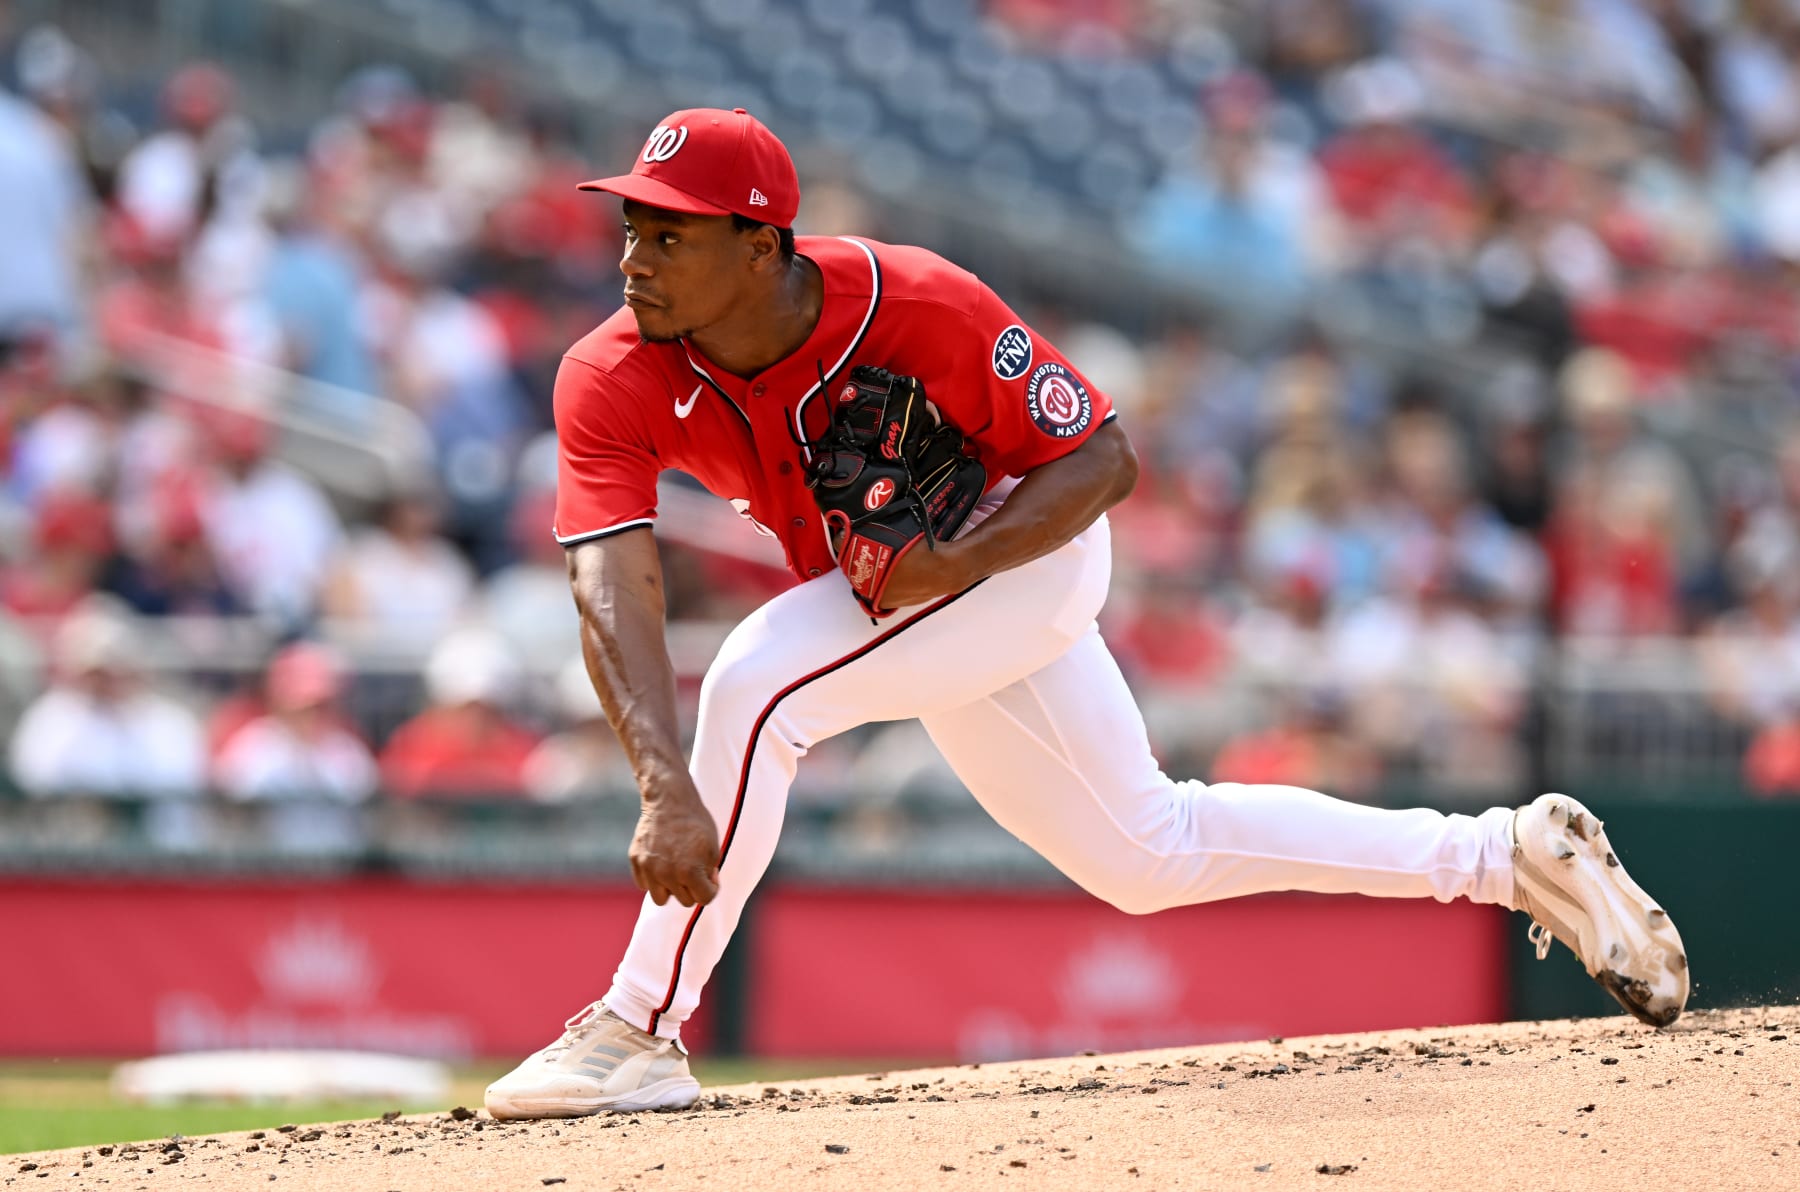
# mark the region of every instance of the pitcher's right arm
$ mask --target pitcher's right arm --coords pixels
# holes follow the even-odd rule
[[[709,903],[718,891],[719,840],[717,828],[694,785],[681,746],[674,674],[664,631],[665,601],[660,561],[651,531],[646,526],[572,545],[566,552],[572,592],[580,617],[580,641],[584,661],[603,708],[630,761],[642,798],[639,824],[629,854],[634,881],[660,906],[672,897],[685,906]]]

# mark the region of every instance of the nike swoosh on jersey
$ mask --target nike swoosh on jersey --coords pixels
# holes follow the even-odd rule
[[[675,403],[675,413],[678,418],[685,419],[693,408],[702,390],[703,385],[698,385],[684,402],[678,399]]]

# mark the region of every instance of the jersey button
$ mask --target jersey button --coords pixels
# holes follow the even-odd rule
[[[822,574],[821,569],[815,567],[809,569],[809,577],[817,577]]]
[[[784,460],[779,463],[778,468],[778,472],[783,475],[790,474],[793,470],[793,463]]]
[[[797,528],[803,528],[807,525],[805,517],[797,517],[793,519],[793,526]]]
[[[766,387],[763,383],[758,383],[753,386],[751,391],[753,396],[762,396],[766,391]]]

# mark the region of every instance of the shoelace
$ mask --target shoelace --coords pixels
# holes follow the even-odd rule
[[[1546,925],[1534,921],[1528,929],[1528,939],[1535,947],[1537,960],[1546,960],[1554,940],[1554,935]]]
[[[544,1062],[552,1062],[577,1042],[606,1012],[606,1008],[601,1001],[595,1001],[566,1021],[563,1035],[543,1051],[542,1056]]]

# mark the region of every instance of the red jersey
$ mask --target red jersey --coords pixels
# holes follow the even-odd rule
[[[805,580],[836,566],[822,518],[804,482],[807,443],[825,430],[833,384],[860,363],[919,378],[944,419],[959,429],[987,468],[990,488],[1006,476],[1018,477],[1073,450],[1113,413],[1112,404],[978,279],[927,250],[845,237],[799,237],[796,246],[823,274],[823,302],[818,324],[802,348],[753,378],[743,379],[718,368],[687,342],[645,343],[629,308],[621,309],[565,353],[554,388],[560,459],[554,534],[565,546],[653,523],[657,476],[667,467],[685,471],[783,544],[791,572]]]

